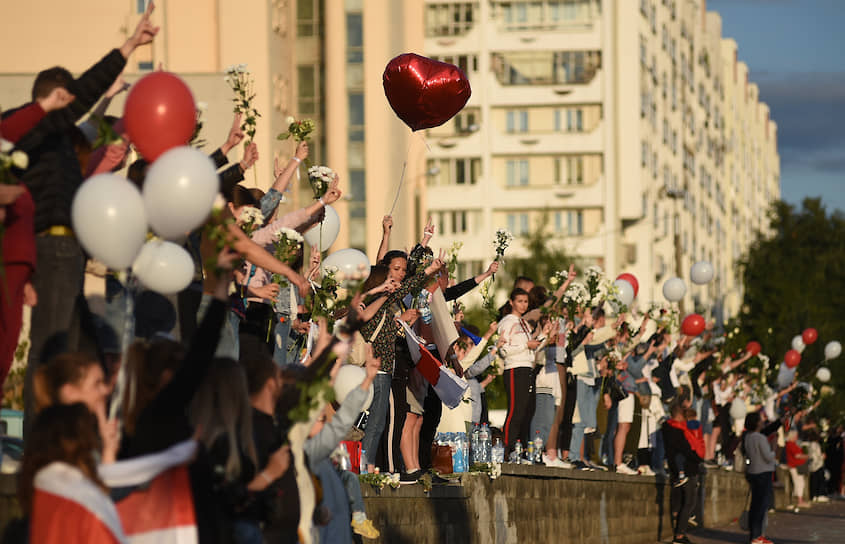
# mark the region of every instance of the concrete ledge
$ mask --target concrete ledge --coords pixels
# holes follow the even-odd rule
[[[433,544],[458,542],[463,543],[579,542],[600,544],[611,543],[649,543],[672,537],[669,497],[672,486],[653,477],[619,475],[607,472],[585,472],[540,466],[502,465],[502,476],[492,481],[486,474],[462,474],[459,483],[435,486],[427,494],[422,485],[404,485],[397,489],[375,490],[366,485],[362,485],[368,514],[382,534],[380,542]],[[748,487],[743,474],[712,469],[705,477],[704,495],[697,516],[704,525],[713,526],[729,523],[737,518],[746,506]],[[788,485],[776,490],[776,506],[783,507]]]

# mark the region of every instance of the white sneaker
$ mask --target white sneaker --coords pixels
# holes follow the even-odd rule
[[[641,465],[638,469],[638,473],[641,475],[648,476],[655,476],[654,472],[649,466],[645,465]]]
[[[820,496],[816,497],[817,502],[822,503],[826,503],[830,502],[830,499],[826,496]]]
[[[556,457],[552,458],[549,457],[544,453],[542,457],[543,463],[548,467],[567,468],[571,468],[571,464],[565,462]]]
[[[616,465],[616,472],[620,474],[631,475],[636,475],[639,473],[635,470],[631,469],[628,465],[624,464],[619,464],[621,465]]]

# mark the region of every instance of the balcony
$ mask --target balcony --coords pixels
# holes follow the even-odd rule
[[[603,101],[603,73],[602,69],[597,69],[588,80],[582,83],[570,83],[502,84],[498,78],[493,76],[486,78],[487,90],[491,103],[497,105],[527,105],[573,103],[599,103]]]
[[[491,153],[495,155],[550,154],[583,153],[601,153],[604,149],[604,132],[603,121],[600,121],[596,127],[590,132],[575,132],[569,133],[563,132],[541,133],[498,133],[491,145]]]

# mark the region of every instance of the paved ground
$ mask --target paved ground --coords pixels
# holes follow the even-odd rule
[[[779,511],[769,516],[769,525],[766,536],[776,544],[833,543],[845,543],[845,501],[834,501],[826,504],[814,504],[811,508],[795,513],[787,511]],[[748,535],[740,530],[738,523],[736,522],[724,527],[698,530],[690,533],[689,538],[695,544],[748,543]]]

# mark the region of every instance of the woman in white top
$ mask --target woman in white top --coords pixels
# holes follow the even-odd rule
[[[541,346],[543,338],[537,338],[526,321],[522,318],[529,306],[528,292],[516,287],[509,297],[512,311],[499,322],[498,331],[504,343],[500,350],[504,360],[504,382],[508,405],[507,415],[503,429],[506,447],[508,456],[519,439],[524,447],[529,437],[531,418],[533,411],[533,369],[536,350]]]

